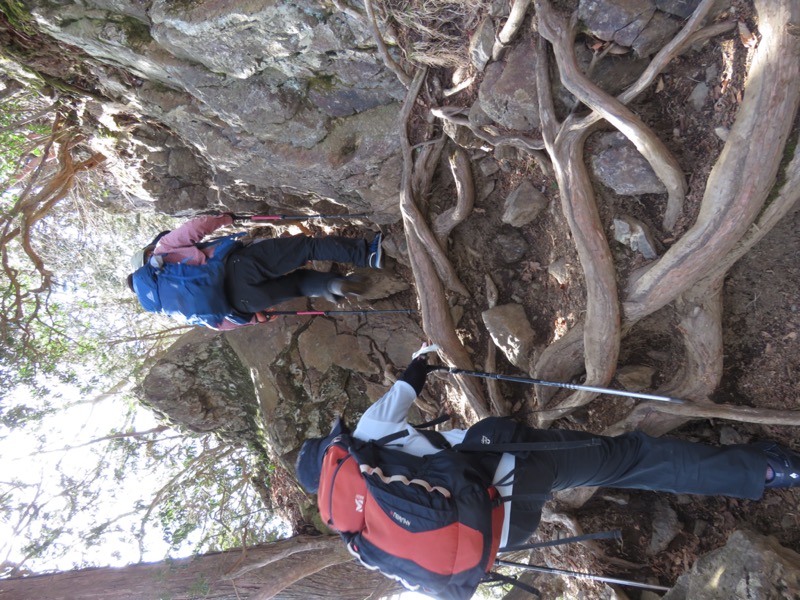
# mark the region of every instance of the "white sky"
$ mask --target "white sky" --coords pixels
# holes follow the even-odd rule
[[[121,427],[124,422],[126,408],[120,399],[110,398],[96,404],[81,404],[45,417],[40,425],[11,430],[2,429],[3,436],[0,440],[0,454],[3,458],[2,483],[16,478],[32,485],[40,481],[48,494],[58,489],[59,475],[54,465],[61,460],[61,471],[79,479],[98,462],[96,451],[104,447],[102,443],[65,451],[59,450],[67,446],[77,446],[107,434],[113,426]],[[104,482],[108,489],[99,505],[81,514],[72,524],[76,530],[87,530],[105,520],[132,510],[135,502],[140,499],[146,502],[156,483],[129,477],[121,485],[113,481]],[[139,562],[138,549],[134,544],[110,543],[78,552],[82,544],[75,544],[76,551],[63,559],[42,563],[32,560],[28,566],[35,569],[69,569],[82,562],[119,565]],[[0,519],[0,562],[7,559],[17,563],[20,559],[22,547],[27,540],[14,538],[11,524]],[[166,552],[166,546],[159,535],[153,535],[146,543],[150,555],[144,560],[160,560]],[[148,429],[157,425],[154,415],[146,410],[138,410],[134,425],[137,430]],[[23,392],[17,390],[5,396],[5,401],[9,407],[28,398],[19,398]],[[56,450],[52,452],[40,452],[38,438],[43,435],[47,439],[44,450]],[[54,392],[55,396],[73,395],[69,389],[57,388]],[[57,510],[60,499],[55,498],[50,506]]]

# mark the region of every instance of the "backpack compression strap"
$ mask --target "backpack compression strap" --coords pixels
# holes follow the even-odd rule
[[[452,448],[457,451],[472,452],[498,452],[519,453],[533,451],[547,451],[573,449],[600,445],[601,441],[597,439],[553,442],[518,442],[482,444],[473,442],[458,444]]]

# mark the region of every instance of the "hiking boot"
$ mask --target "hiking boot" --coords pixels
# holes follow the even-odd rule
[[[341,302],[347,296],[360,296],[366,293],[370,286],[369,279],[351,275],[346,277],[338,277],[330,281],[328,285],[328,290],[332,295],[336,302]]]
[[[800,486],[800,453],[797,452],[773,442],[767,442],[765,441],[752,444],[763,451],[766,457],[768,466],[772,469],[774,475],[772,479],[766,482],[765,488],[788,488]]]
[[[382,258],[383,252],[381,247],[382,239],[382,233],[379,231],[375,237],[369,245],[368,250],[368,267],[376,269],[382,269]]]

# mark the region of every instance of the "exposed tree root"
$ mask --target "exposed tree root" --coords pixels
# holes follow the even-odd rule
[[[426,247],[432,244],[452,271],[452,267],[446,258],[415,204],[413,178],[415,166],[405,124],[401,129],[401,142],[404,164],[401,187],[400,202],[409,255],[421,309],[423,329],[428,337],[440,346],[442,358],[452,366],[465,369],[472,369],[472,360],[456,334],[443,286],[435,268],[432,255]],[[477,417],[482,418],[489,414],[483,392],[476,380],[469,377],[455,376],[460,388]],[[420,69],[414,76],[401,115],[401,122],[407,123],[416,98],[425,79],[427,69]],[[420,231],[427,232],[428,237],[425,243]]]
[[[251,562],[247,561],[247,548],[243,549],[239,561],[229,569],[222,578],[228,580],[243,576],[249,572],[275,563],[298,553],[323,550],[335,550],[341,548],[341,541],[338,536],[296,536],[273,542],[269,547],[275,551],[261,557],[257,560]]]
[[[505,416],[509,414],[507,403],[503,398],[500,389],[499,382],[494,379],[488,379],[485,381],[489,394],[490,402],[495,414],[501,416]],[[487,344],[487,354],[484,365],[486,372],[493,373],[497,371],[496,359],[497,347],[491,337]],[[498,295],[498,291],[496,286],[490,275],[486,274],[485,279],[487,304],[489,309],[493,308],[497,305]]]
[[[546,505],[542,511],[542,521],[548,523],[559,525],[563,527],[569,532],[570,536],[579,536],[584,534],[583,530],[576,519],[564,513],[554,511]],[[587,540],[579,543],[584,547],[591,551],[594,556],[607,564],[627,569],[632,569],[641,568],[643,565],[618,558],[607,556],[595,541],[591,540]]]
[[[692,399],[704,404],[711,404],[707,397],[719,386],[723,372],[722,301],[722,290],[723,278],[719,277],[704,284],[695,286],[691,291],[676,301],[675,308],[680,318],[677,328],[683,340],[685,353],[681,368],[666,384],[660,387],[658,393],[675,397]],[[651,414],[637,422],[635,428],[658,437],[684,424],[688,419],[671,410],[671,414]],[[630,415],[621,421],[627,426],[632,425]]]
[[[557,121],[549,83],[549,72],[544,44],[540,37],[536,62],[537,84],[543,137],[551,158],[559,186],[562,210],[571,231],[584,273],[587,296],[587,306],[583,335],[587,384],[605,386],[612,378],[616,365],[621,337],[619,308],[614,264],[595,202],[594,193],[583,158],[583,147],[589,129],[574,128],[570,117],[560,126]],[[578,407],[590,402],[596,395],[590,392],[577,392],[568,398],[560,407]],[[544,425],[550,421],[545,415],[540,415]]]
[[[433,230],[442,247],[446,247],[447,239],[452,229],[466,219],[472,211],[475,199],[474,183],[470,161],[466,152],[462,148],[457,148],[448,160],[456,187],[457,195],[456,206],[448,209],[436,217],[433,224]]]
[[[511,146],[528,154],[536,161],[543,174],[549,177],[553,176],[552,165],[546,153],[542,152],[545,146],[542,140],[523,135],[518,133],[502,134],[490,132],[473,124],[464,114],[468,112],[467,108],[455,106],[444,106],[431,108],[432,115],[457,126],[465,127],[477,138],[497,148],[504,146]]]
[[[648,161],[656,174],[667,188],[668,198],[663,224],[665,229],[672,230],[681,211],[688,185],[677,160],[652,130],[643,123],[639,117],[617,100],[599,88],[584,75],[578,65],[574,50],[577,21],[576,15],[568,22],[555,13],[547,0],[536,0],[536,5],[540,34],[552,44],[562,84],[577,98],[600,115],[628,138]]]
[[[730,29],[734,24],[727,23],[709,27],[699,32],[696,31],[713,4],[714,0],[703,0],[687,23],[674,39],[657,54],[637,81],[619,96],[618,100],[623,103],[629,102],[648,87],[659,73],[681,52],[692,43]],[[554,378],[564,381],[584,369],[580,369],[576,357],[583,354],[582,341],[575,335],[569,334],[545,350],[535,369],[535,376],[542,378]],[[546,70],[542,70],[537,83],[548,95],[541,103],[547,110],[543,115],[543,132],[554,123],[552,106],[549,100],[549,78]],[[573,125],[578,130],[585,129],[587,133],[594,125],[603,119],[599,112],[594,111]],[[542,405],[546,405],[556,392],[551,388],[543,388],[539,385],[537,392]],[[577,406],[591,400],[591,396],[581,392],[581,397],[567,399],[566,403],[559,406]],[[544,426],[553,420],[540,415],[540,424]],[[588,260],[595,259],[590,253]]]
[[[521,26],[524,20],[527,11],[530,4],[530,0],[516,0],[513,4],[511,11],[507,20],[500,32],[496,36],[494,45],[492,51],[492,60],[497,61],[501,58],[506,48],[513,39]]]
[[[763,224],[750,227],[769,193],[788,133],[791,129],[798,103],[797,78],[797,39],[785,34],[781,24],[792,20],[788,8],[771,6],[770,14],[764,13],[760,25],[766,32],[779,32],[762,41],[751,68],[752,74],[735,126],[737,137],[730,139],[708,182],[700,215],[694,227],[659,260],[645,269],[629,284],[623,329],[627,330],[642,318],[676,299],[683,292],[686,298],[701,298],[703,291],[715,287],[707,282],[689,292],[702,279],[713,281],[722,277],[727,270],[758,239],[783,216],[794,201],[796,159],[787,168],[787,182],[794,182],[762,215]],[[682,396],[702,400],[719,382],[714,382],[718,358],[712,354],[716,334],[705,338],[692,330],[692,319],[705,318],[704,331],[717,331],[719,326],[711,323],[720,317],[704,313],[706,309],[683,299],[688,310],[683,316],[684,342],[687,347],[688,377],[694,378],[679,387],[673,383],[669,388],[683,390]],[[717,30],[713,27],[696,34],[690,29],[700,23],[700,15],[713,3],[706,0],[676,39],[659,54],[639,81],[620,99],[629,100],[676,54],[692,40]],[[561,375],[565,376],[582,341],[571,335],[552,345],[535,370],[539,377],[546,368],[553,369],[566,348]],[[572,397],[559,404],[559,408],[578,405],[586,399]],[[793,82],[789,87],[779,84],[785,76]],[[617,429],[630,429],[634,423],[628,422]],[[770,117],[776,114],[783,116],[780,123]],[[758,149],[747,140],[758,138]],[[772,168],[764,169],[765,156]],[[774,57],[781,57],[777,66]],[[587,365],[591,359],[587,350]],[[544,425],[552,421],[543,418]]]
[[[640,429],[652,435],[661,435],[693,418],[719,418],[769,424],[798,425],[798,414],[794,411],[783,411],[714,404],[707,398],[720,382],[722,359],[721,332],[721,281],[728,269],[785,216],[800,205],[800,151],[796,151],[785,171],[785,181],[777,196],[730,253],[710,269],[708,275],[676,303],[682,316],[680,328],[686,348],[685,369],[659,389],[657,393],[692,399],[697,404],[665,407],[646,403],[637,407],[624,419],[610,427],[605,433],[611,435],[634,429]]]
[[[424,145],[415,161],[410,146],[408,151],[410,167],[404,164],[404,169],[410,170],[408,185],[409,202],[400,202],[407,238],[410,232],[420,241],[422,247],[433,263],[438,276],[447,288],[466,297],[471,295],[461,281],[445,253],[442,245],[437,237],[432,231],[425,217],[419,207],[427,196],[446,137],[431,144]],[[414,104],[407,101],[404,110],[402,122],[407,123]],[[408,142],[407,133],[404,128],[405,142]]]
[[[604,431],[603,435],[617,435],[630,430],[630,426],[642,423],[652,423],[660,419],[676,417],[681,417],[683,422],[700,419],[720,419],[755,424],[793,426],[800,426],[800,411],[792,410],[783,410],[721,404],[716,404],[709,402],[664,405],[658,402],[643,402],[635,407],[626,420],[616,423]],[[657,427],[652,430],[657,434]]]
[[[616,283],[616,272],[583,158],[584,142],[603,120],[611,124],[631,140],[667,188],[668,202],[663,218],[663,229],[672,230],[681,212],[688,184],[673,154],[626,105],[655,81],[666,66],[692,44],[729,30],[736,25],[730,21],[703,27],[715,0],[703,0],[678,34],[655,56],[639,79],[615,99],[595,86],[578,67],[574,51],[577,17],[570,21],[557,14],[548,0],[534,0],[539,38],[536,61],[537,85],[542,123],[542,141],[512,132],[502,133],[470,123],[466,107],[437,107],[431,114],[454,125],[468,128],[477,138],[493,146],[510,145],[539,156],[543,147],[552,161],[551,167],[559,186],[562,210],[569,226],[584,273],[587,296],[585,320],[544,351],[531,371],[538,378],[568,381],[583,370],[587,384],[608,385],[616,369],[622,335],[643,318],[669,304],[674,304],[685,352],[684,367],[658,392],[690,399],[696,404],[674,405],[641,402],[627,417],[611,428],[619,431],[638,428],[659,436],[690,418],[709,416],[766,422],[795,423],[794,414],[714,405],[707,398],[719,384],[722,371],[721,287],[726,271],[791,208],[800,193],[800,158],[796,156],[784,170],[786,184],[776,198],[765,208],[800,101],[800,42],[785,26],[800,19],[796,3],[755,0],[762,39],[754,54],[743,101],[723,153],[708,179],[697,222],[662,257],[633,275],[621,296]],[[592,112],[581,118],[572,113],[562,124],[555,117],[545,39],[552,47],[562,84]],[[547,426],[566,410],[589,403],[596,394],[578,391],[554,406],[554,412],[539,413],[539,426]],[[528,3],[518,0],[508,24],[511,37],[523,20]],[[555,389],[536,387],[541,407],[553,404]],[[420,217],[409,207],[404,209],[404,219],[414,224]],[[436,235],[443,242],[447,230],[437,222]],[[499,52],[507,42],[501,34],[495,49]],[[416,241],[421,246],[431,246],[422,233]]]
[[[411,79],[407,73],[394,60],[389,53],[378,26],[371,0],[364,0],[364,4],[368,22],[380,54],[386,66],[397,76],[400,81],[406,88],[410,85]]]
[[[544,144],[541,140],[524,136],[520,134],[507,134],[501,135],[488,132],[472,124],[469,119],[463,116],[468,110],[467,108],[455,106],[446,106],[442,107],[436,107],[431,109],[431,114],[437,117],[450,122],[456,125],[468,128],[477,138],[490,144],[495,147],[507,145],[512,146],[531,153],[544,149]]]
[[[531,374],[534,378],[565,382],[569,381],[575,374],[583,371],[585,362],[584,357],[584,328],[583,323],[577,323],[560,339],[546,347],[540,356]],[[535,393],[539,407],[546,407],[558,391],[555,387],[535,386]],[[553,420],[545,420],[543,414],[538,421],[538,426],[543,428]],[[558,414],[563,417],[563,413],[550,413]]]
[[[295,560],[290,559],[281,561],[279,569],[274,569],[268,585],[262,587],[252,596],[253,600],[270,600],[291,585],[329,567],[351,561],[353,557],[339,539],[335,538],[338,543],[337,547],[333,547],[325,550],[314,550]]]
[[[626,320],[634,322],[666,305],[705,276],[710,266],[725,258],[745,234],[760,212],[773,186],[786,141],[794,121],[800,99],[800,64],[797,59],[800,49],[800,39],[787,33],[784,24],[797,19],[798,15],[792,15],[792,2],[767,2],[756,0],[763,35],[752,61],[750,76],[740,109],[720,158],[709,176],[699,216],[695,225],[658,260],[633,276],[628,284],[624,307]],[[800,12],[795,4],[794,13]]]
[[[435,171],[439,163],[444,148],[447,143],[448,138],[444,135],[439,138],[423,145],[419,147],[419,151],[415,162],[416,166],[412,175],[412,191],[418,207],[422,213],[427,213],[429,203],[428,201],[432,184],[432,175]]]

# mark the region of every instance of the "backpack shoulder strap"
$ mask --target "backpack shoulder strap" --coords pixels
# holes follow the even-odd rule
[[[412,425],[415,429],[419,430],[433,427],[434,426],[448,421],[452,418],[449,414],[445,413],[431,420],[426,421],[422,423]]]
[[[411,425],[416,429],[418,433],[424,437],[437,449],[444,449],[451,448],[450,444],[443,435],[439,432],[431,430],[425,430],[424,428],[433,426],[450,419],[449,415],[445,415],[418,425]],[[392,442],[409,435],[407,429],[403,429],[399,431],[385,436],[373,442],[379,446],[386,446]]]
[[[248,234],[245,232],[239,232],[222,236],[196,243],[195,246],[200,249],[215,246],[215,255],[216,257],[216,252],[221,251],[224,255],[238,243],[240,239]]]
[[[392,442],[407,436],[409,435],[407,430],[404,429],[399,431],[389,434],[378,439],[373,441],[374,445],[381,447],[386,446]]]
[[[424,436],[435,448],[442,449],[451,448],[451,445],[441,433],[430,428],[450,420],[451,416],[445,413],[431,420],[419,424],[411,425],[416,429],[418,433]]]

